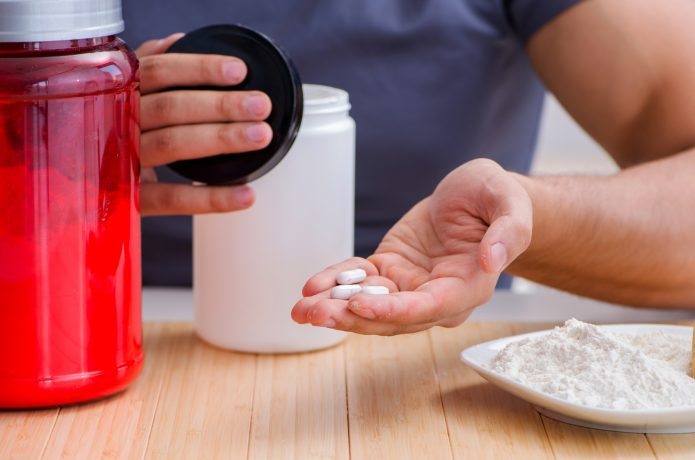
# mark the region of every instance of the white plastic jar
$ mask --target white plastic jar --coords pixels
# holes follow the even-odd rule
[[[271,171],[250,185],[256,190],[257,200],[251,210],[223,214],[194,216],[193,244],[194,258],[193,281],[195,304],[195,329],[202,339],[216,346],[237,351],[261,353],[283,353],[315,350],[329,347],[343,340],[347,334],[339,331],[294,323],[290,316],[291,308],[301,297],[301,289],[308,278],[329,265],[353,255],[354,217],[355,124],[349,114],[350,105],[348,93],[339,89],[316,85],[304,85],[304,117],[297,139],[285,158]]]

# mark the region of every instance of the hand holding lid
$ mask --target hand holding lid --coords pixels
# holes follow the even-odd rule
[[[178,161],[169,165],[174,171],[191,180],[211,184],[242,184],[255,180],[268,172],[282,160],[294,142],[301,123],[303,107],[303,96],[300,78],[292,63],[282,50],[268,38],[253,30],[238,25],[218,25],[203,28],[188,34],[170,47],[167,53],[191,53],[235,56],[245,63],[248,70],[245,78],[241,83],[222,88],[199,86],[184,89],[235,91],[260,91],[268,95],[272,101],[273,109],[266,121],[273,129],[273,138],[268,146],[260,150],[246,153],[230,153],[197,159]]]

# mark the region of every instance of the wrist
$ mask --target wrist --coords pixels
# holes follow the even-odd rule
[[[512,262],[507,269],[510,274],[518,276],[524,276],[533,271],[533,267],[542,263],[538,259],[543,259],[540,255],[545,251],[541,248],[551,245],[542,243],[544,236],[548,233],[544,223],[543,210],[540,204],[548,201],[547,198],[542,198],[547,194],[549,187],[549,178],[534,177],[528,176],[514,172],[508,172],[522,187],[526,192],[531,203],[532,213],[532,234],[531,241],[527,249]]]

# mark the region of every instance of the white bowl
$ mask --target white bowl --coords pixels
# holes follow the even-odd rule
[[[551,330],[537,332],[508,337],[479,344],[465,349],[460,356],[462,361],[471,367],[489,382],[518,397],[532,404],[544,415],[563,422],[590,428],[616,431],[642,433],[686,433],[695,432],[695,405],[659,409],[637,410],[621,410],[591,407],[568,402],[562,399],[542,393],[489,368],[489,362],[507,345],[522,339],[548,334]],[[660,331],[670,334],[692,337],[693,327],[651,324],[600,325],[610,332],[625,334],[639,334]]]

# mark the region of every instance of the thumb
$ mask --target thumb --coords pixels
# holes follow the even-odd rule
[[[533,220],[531,202],[529,197],[525,194],[509,198],[505,213],[493,219],[480,243],[480,264],[484,272],[492,274],[499,274],[513,261],[527,249],[531,241]]]

